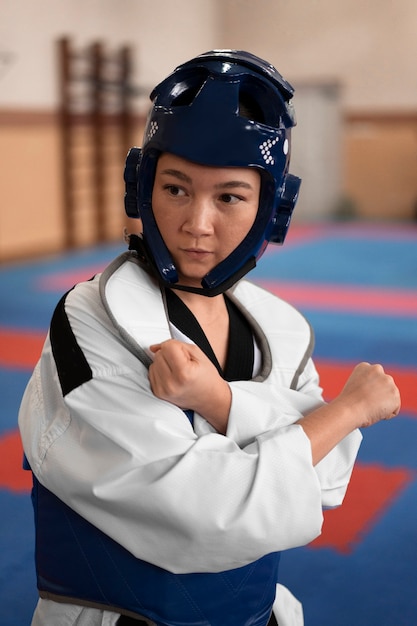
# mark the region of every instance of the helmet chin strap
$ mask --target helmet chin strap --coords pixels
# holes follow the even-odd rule
[[[252,257],[246,261],[244,265],[235,272],[224,281],[215,287],[210,288],[200,287],[202,288],[190,287],[176,283],[172,284],[166,283],[167,286],[173,289],[190,292],[209,297],[213,297],[225,292],[256,266],[256,261],[255,257]]]
[[[125,236],[129,243],[129,250],[133,250],[137,252],[140,259],[144,266],[158,281],[163,287],[188,292],[208,297],[214,297],[223,293],[232,287],[238,281],[257,265],[255,257],[250,257],[243,265],[224,281],[216,286],[211,288],[203,287],[193,287],[165,281],[158,270],[153,258],[143,237],[135,234],[130,234]]]

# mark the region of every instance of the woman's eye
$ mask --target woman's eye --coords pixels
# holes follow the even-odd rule
[[[172,196],[180,196],[185,195],[185,191],[176,185],[167,185],[165,188],[169,193]]]
[[[235,204],[241,200],[241,198],[235,195],[231,194],[222,194],[220,198],[223,203],[228,204]]]

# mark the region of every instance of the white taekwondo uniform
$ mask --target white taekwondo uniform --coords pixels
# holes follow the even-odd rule
[[[41,357],[23,396],[19,420],[25,455],[37,480],[75,511],[136,557],[176,574],[222,571],[242,567],[268,554],[307,544],[321,533],[323,507],[338,506],[343,500],[361,439],[359,431],[351,433],[314,468],[310,443],[297,419],[324,403],[317,375],[311,356],[313,341],[310,325],[292,306],[244,279],[226,293],[248,319],[253,331],[256,357],[253,380],[231,382],[232,402],[226,435],[219,434],[197,413],[192,425],[183,410],[154,396],[149,384],[147,368],[152,360],[149,346],[175,336],[188,340],[169,323],[162,289],[137,261],[135,254],[128,252],[115,260],[103,273],[69,291],[62,303],[63,322],[73,335],[84,365],[71,371],[60,371],[58,351],[49,332]],[[114,624],[118,615],[97,609],[68,606],[68,620],[63,613],[65,606],[41,599],[36,624],[56,624],[54,612],[61,611],[60,624],[83,624],[83,610],[89,625]]]

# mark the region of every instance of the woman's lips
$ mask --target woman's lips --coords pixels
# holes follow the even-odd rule
[[[182,251],[188,258],[193,259],[198,259],[200,260],[205,258],[213,254],[209,251],[204,249],[192,248],[188,248],[186,249],[182,249]]]

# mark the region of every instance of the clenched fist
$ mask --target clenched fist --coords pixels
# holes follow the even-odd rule
[[[183,409],[191,409],[197,412],[213,425],[219,432],[224,433],[227,427],[227,422],[231,401],[231,392],[228,384],[219,374],[216,368],[197,345],[182,342],[174,339],[170,339],[162,343],[149,347],[154,354],[153,364],[149,367],[149,379],[154,395]]]
[[[340,403],[346,403],[358,416],[358,427],[365,427],[370,426],[382,420],[389,419],[399,414],[401,402],[399,391],[392,377],[384,372],[382,365],[378,364],[373,365],[363,362],[355,367],[338,397],[336,401]]]
[[[311,443],[313,463],[316,464],[325,456],[345,437],[358,428],[371,426],[382,420],[390,419],[398,414],[400,409],[400,393],[392,377],[386,374],[382,366],[378,364],[374,365],[364,362],[355,367],[341,392],[335,399],[304,417],[297,422],[303,428]]]

